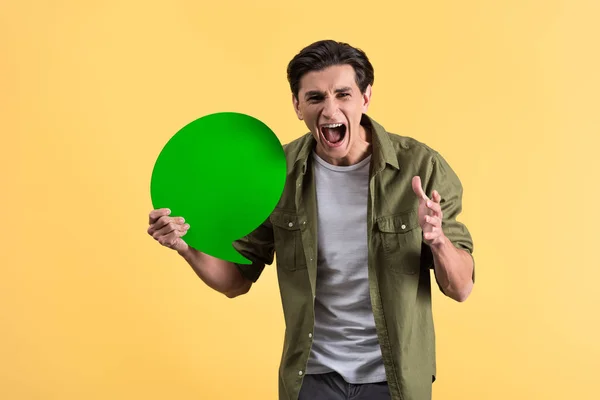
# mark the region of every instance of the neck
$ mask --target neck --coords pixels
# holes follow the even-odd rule
[[[372,141],[371,139],[372,135],[370,129],[366,127],[361,124],[360,127],[359,137],[350,150],[347,156],[348,161],[350,166],[351,165],[358,163],[368,157],[372,152]]]

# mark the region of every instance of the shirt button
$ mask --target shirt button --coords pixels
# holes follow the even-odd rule
[[[405,229],[406,227],[405,223],[404,225],[403,223],[401,226],[401,229]]]
[[[289,222],[288,226],[291,227],[293,226],[293,223],[291,222]]]
[[[310,333],[308,334],[309,338],[312,338],[313,334],[312,336],[312,333]]]
[[[298,372],[299,376],[302,376],[303,372],[304,371],[300,371]]]

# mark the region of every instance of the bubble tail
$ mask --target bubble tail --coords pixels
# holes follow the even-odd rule
[[[220,258],[234,263],[241,264],[249,265],[253,262],[243,256],[242,254],[238,252],[232,244],[232,245],[228,247],[226,251]]]

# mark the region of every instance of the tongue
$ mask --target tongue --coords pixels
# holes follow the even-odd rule
[[[331,143],[335,143],[339,142],[342,138],[343,133],[344,129],[343,127],[339,127],[337,128],[322,128],[324,136],[325,136],[326,140],[330,142]]]

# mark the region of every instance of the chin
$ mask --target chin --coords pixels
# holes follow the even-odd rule
[[[320,152],[318,152],[328,158],[324,161],[331,161],[333,160],[341,162],[348,156],[349,150],[346,146],[334,148],[330,148],[325,144],[319,142],[319,148]]]

